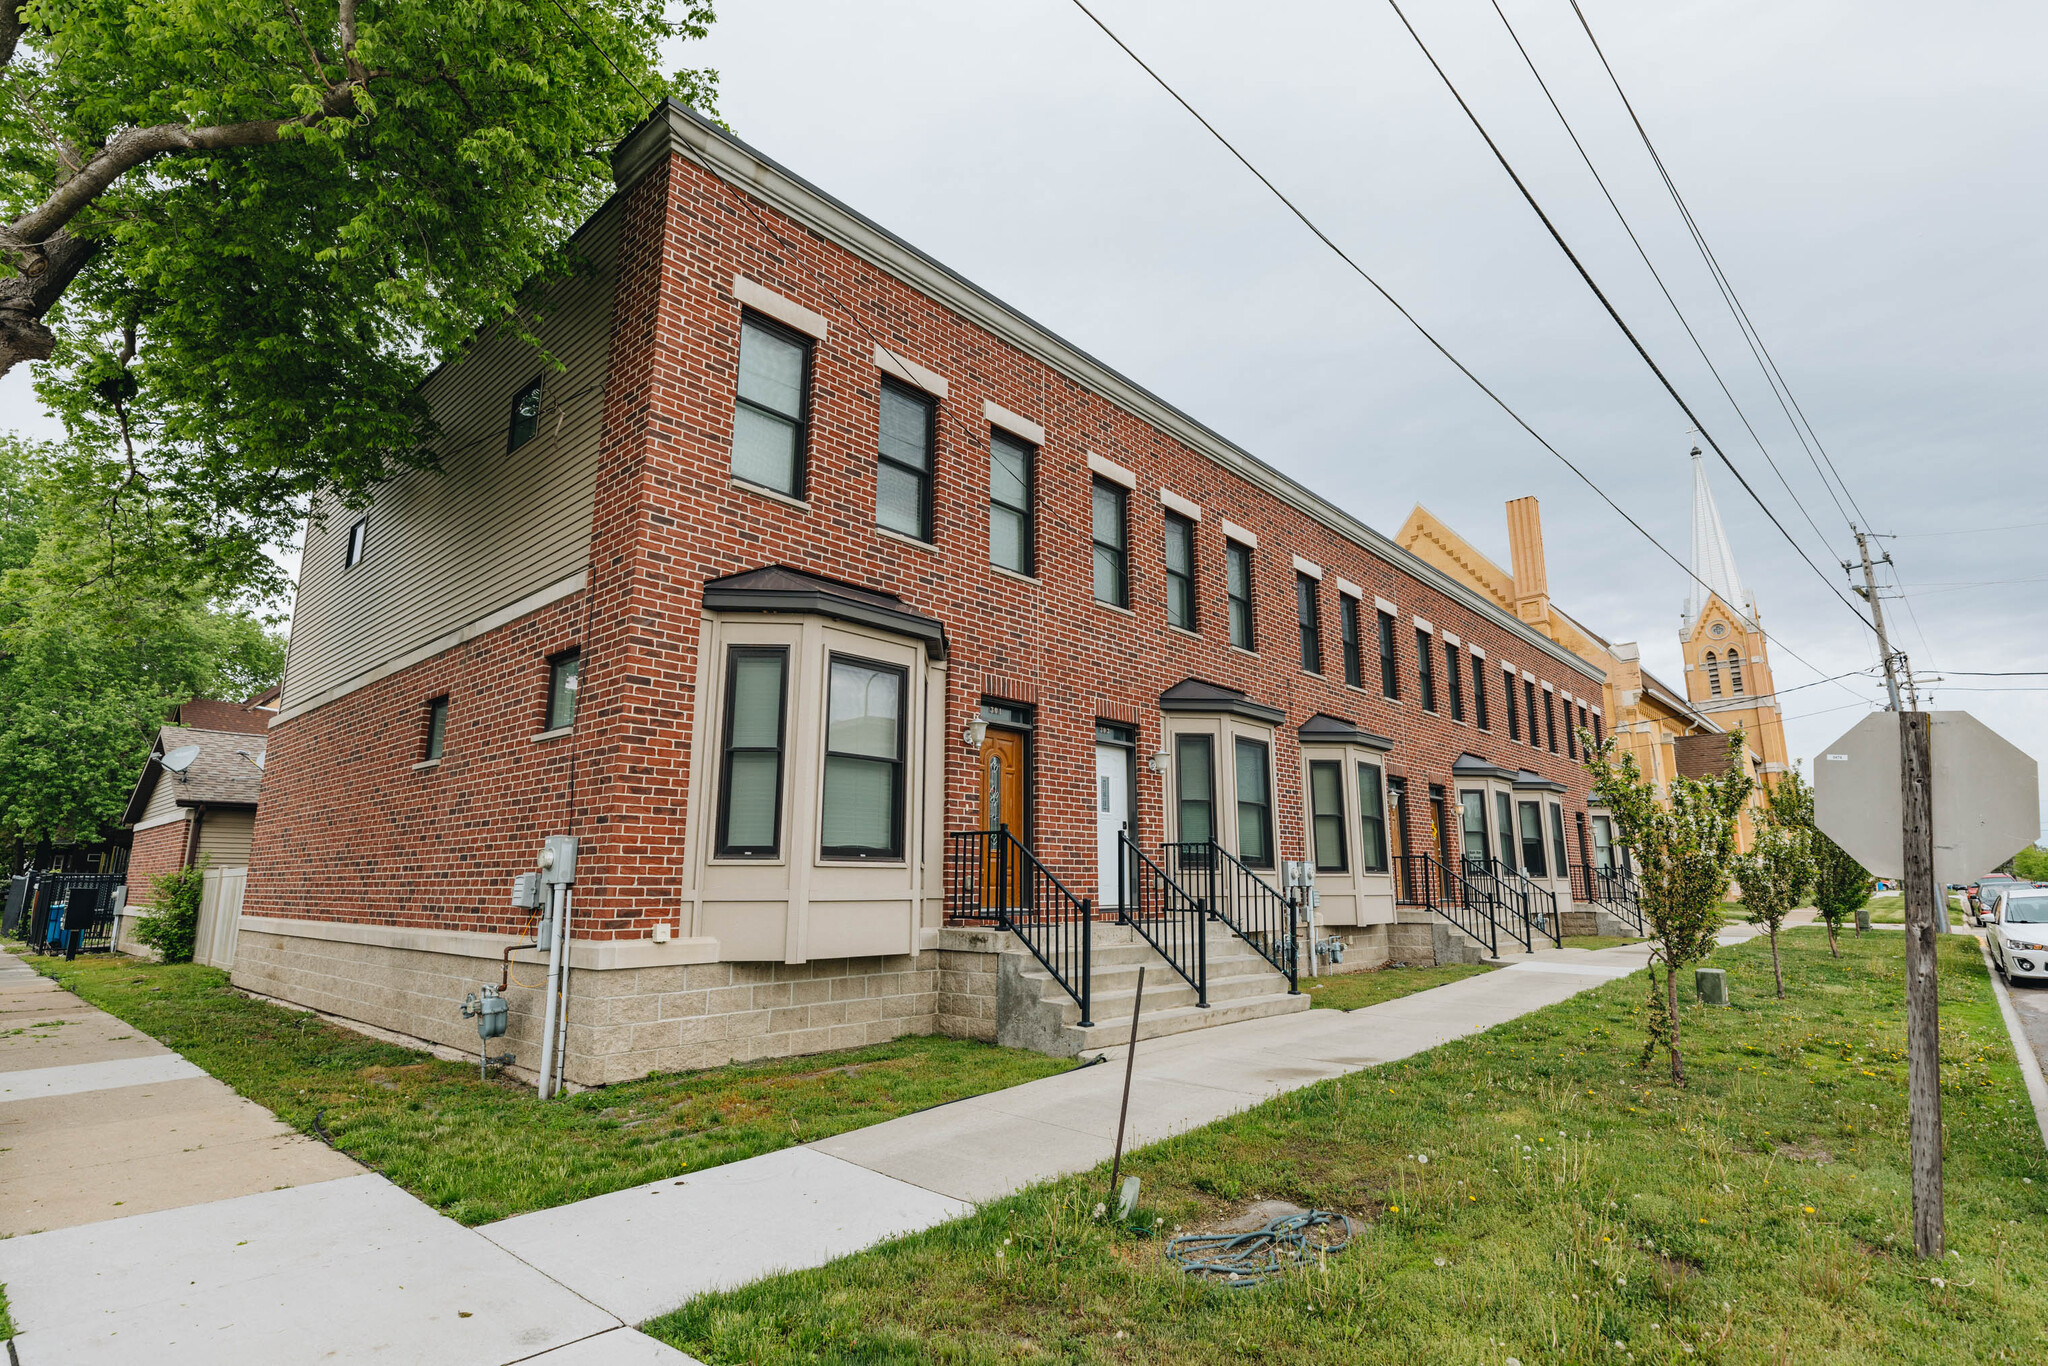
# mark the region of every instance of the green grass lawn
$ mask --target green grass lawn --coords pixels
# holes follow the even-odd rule
[[[1163,1261],[1163,1242],[1092,1218],[1105,1169],[987,1204],[969,1218],[816,1269],[701,1298],[645,1328],[708,1363],[1110,1362],[1463,1363],[1814,1363],[2042,1361],[2048,1337],[2048,1164],[1975,943],[1958,937],[1940,945],[1950,1258],[1925,1265],[1912,1256],[1906,1133],[1902,943],[1894,936],[1844,939],[1838,963],[1817,929],[1795,929],[1782,937],[1790,1000],[1771,996],[1769,948],[1759,942],[1717,951],[1735,1005],[1684,1010],[1692,1083],[1683,1090],[1638,1067],[1640,974],[1398,1064],[1319,1084],[1125,1157],[1145,1182],[1144,1209],[1168,1230],[1199,1227],[1263,1197],[1349,1212],[1361,1225],[1358,1241],[1320,1266],[1253,1291],[1192,1284]]]
[[[920,1037],[828,1054],[652,1078],[540,1102],[531,1088],[509,1081],[479,1081],[475,1065],[444,1061],[236,993],[220,971],[194,965],[162,966],[129,959],[28,960],[84,999],[154,1037],[305,1133],[325,1132],[334,1144],[460,1222],[478,1224],[752,1156],[1065,1070],[1073,1061],[950,1038]]]
[[[1311,1006],[1319,1008],[1332,1008],[1347,1011],[1392,1000],[1493,970],[1489,964],[1446,964],[1426,967],[1384,967],[1372,970],[1303,980],[1299,987],[1311,995]]]
[[[1869,904],[1872,924],[1904,924],[1904,893],[1891,893],[1872,897]],[[1961,897],[1951,894],[1949,898],[1950,922],[1952,927],[1967,925],[1967,910]],[[1854,921],[1853,915],[1848,922],[1852,926]]]

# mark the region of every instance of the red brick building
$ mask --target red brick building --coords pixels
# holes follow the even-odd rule
[[[488,336],[429,380],[443,468],[392,480],[364,514],[332,509],[308,533],[293,639],[271,743],[235,975],[247,987],[389,1028],[475,1046],[453,1004],[532,934],[508,887],[551,833],[581,840],[571,952],[569,1076],[586,1082],[935,1030],[1028,1040],[1042,993],[1055,1036],[1079,1016],[1011,936],[990,925],[985,858],[947,868],[958,831],[1013,830],[1065,895],[1114,905],[1121,830],[1173,881],[1165,842],[1204,840],[1276,888],[1290,859],[1316,864],[1317,936],[1345,941],[1349,967],[1454,948],[1432,874],[1397,896],[1397,865],[1456,867],[1473,849],[1515,860],[1489,874],[1566,906],[1586,788],[1570,727],[1597,717],[1599,673],[1344,512],[685,109],[662,108],[615,152],[616,194],[573,239],[582,264],[532,325],[547,355],[509,335]],[[1272,964],[1279,942],[1212,926],[1209,1008],[1190,979],[1160,999],[1164,1028],[1299,1006]],[[513,1046],[534,1065],[537,954],[513,952]],[[1097,997],[1153,949],[1106,922],[1098,931]]]

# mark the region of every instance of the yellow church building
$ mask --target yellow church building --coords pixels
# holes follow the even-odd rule
[[[1597,714],[1599,723],[1661,791],[1679,774],[1694,776],[1723,761],[1727,734],[1742,728],[1750,771],[1762,778],[1784,770],[1784,733],[1771,690],[1765,638],[1755,628],[1755,605],[1742,592],[1702,467],[1695,465],[1694,572],[1713,589],[1689,596],[1680,638],[1686,664],[1684,685],[1673,686],[1644,669],[1638,643],[1611,641],[1561,609],[1550,597],[1538,499],[1526,496],[1506,503],[1510,566],[1505,568],[1419,503],[1396,534],[1397,542],[1605,673]],[[1606,861],[1609,830],[1599,813],[1594,814],[1594,860]],[[1747,848],[1753,816],[1745,812],[1740,841]],[[1706,667],[1709,642],[1720,681]],[[1746,612],[1729,607],[1727,599],[1743,604]]]

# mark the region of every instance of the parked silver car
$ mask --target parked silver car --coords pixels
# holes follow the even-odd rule
[[[1995,964],[2008,980],[2021,977],[2048,977],[2048,889],[2022,884],[2000,890],[1989,906],[1987,943]]]

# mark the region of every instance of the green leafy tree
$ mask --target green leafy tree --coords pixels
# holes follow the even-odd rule
[[[1778,938],[1787,914],[1801,903],[1814,878],[1812,810],[1811,792],[1796,768],[1785,774],[1772,793],[1758,820],[1750,850],[1739,858],[1736,869],[1743,904],[1749,911],[1754,922],[1765,926],[1770,939],[1777,996],[1783,1000],[1785,992]]]
[[[392,471],[431,463],[432,423],[416,390],[426,374],[484,327],[524,329],[532,286],[575,267],[568,236],[611,191],[609,151],[664,95],[712,111],[717,83],[712,71],[657,72],[660,42],[704,36],[715,16],[706,0],[685,0],[675,21],[649,0],[0,0],[0,372],[39,359],[38,389],[80,442],[206,510],[199,523],[233,512],[272,540],[286,539],[320,489],[358,495]]]
[[[130,493],[111,503],[111,470],[67,450],[0,437],[0,836],[21,846],[47,839],[93,840],[116,825],[156,731],[171,707],[198,694],[244,698],[272,684],[282,672],[283,644],[260,609],[261,598],[280,587],[275,563],[210,542],[148,494]]]
[[[1705,778],[1674,777],[1664,797],[1642,774],[1633,753],[1620,751],[1614,738],[1588,746],[1586,763],[1594,779],[1594,795],[1609,811],[1623,840],[1634,856],[1642,912],[1650,932],[1651,957],[1641,1065],[1647,1066],[1661,1048],[1667,1052],[1672,1081],[1685,1084],[1678,1001],[1678,979],[1686,966],[1707,956],[1722,922],[1720,906],[1728,891],[1737,857],[1737,817],[1755,785],[1744,764],[1742,732],[1730,736],[1728,761],[1721,773]]]
[[[2020,851],[2012,861],[2015,876],[2030,881],[2041,882],[2048,881],[2048,851],[2036,843]]]
[[[1842,924],[1869,902],[1874,878],[1857,861],[1825,834],[1815,830],[1812,839],[1816,875],[1815,902],[1821,920],[1827,929],[1831,952],[1839,959],[1838,933]]]

